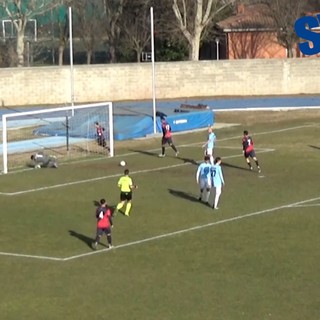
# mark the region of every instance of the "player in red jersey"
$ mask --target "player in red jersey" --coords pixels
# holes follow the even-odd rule
[[[95,122],[96,134],[96,138],[99,146],[105,147],[106,145],[104,134],[105,129],[97,122]]]
[[[242,133],[244,134],[242,139],[243,153],[250,170],[253,170],[250,159],[251,158],[254,160],[257,167],[259,174],[261,171],[261,169],[257,158],[255,153],[253,140],[249,134],[247,130],[246,130]]]
[[[111,227],[113,226],[112,219],[112,214],[110,208],[107,207],[106,200],[101,198],[100,203],[100,204],[96,211],[97,225],[97,231],[95,240],[93,244],[93,249],[96,250],[102,236],[104,232],[107,236],[108,248],[112,248],[112,246]]]
[[[165,145],[167,144],[175,151],[175,155],[178,156],[179,153],[172,140],[171,126],[167,123],[165,118],[163,118],[161,119],[162,125],[162,131],[163,135],[161,143],[162,143],[162,153],[158,156],[161,157],[165,157]]]

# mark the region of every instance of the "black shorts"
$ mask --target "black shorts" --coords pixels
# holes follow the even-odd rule
[[[255,151],[253,150],[249,152],[246,152],[244,153],[244,157],[247,158],[251,157],[252,158],[256,157]]]
[[[131,191],[129,192],[121,192],[120,195],[120,200],[123,201],[130,201],[132,198],[132,193]]]
[[[109,227],[107,228],[97,228],[97,236],[101,236],[105,233],[106,235],[111,234],[111,228]]]
[[[163,137],[162,140],[162,145],[164,145],[169,144],[169,145],[173,144],[171,136],[170,138],[167,138]]]

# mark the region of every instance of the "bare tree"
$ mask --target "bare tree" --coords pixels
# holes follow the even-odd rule
[[[59,39],[58,50],[58,65],[61,66],[63,65],[64,55],[64,51],[66,46],[69,39],[69,22],[68,11],[66,10],[64,14],[60,16],[60,15],[57,16],[58,34]]]
[[[119,42],[120,32],[119,21],[123,12],[123,8],[125,3],[132,0],[103,0],[104,10],[104,17],[103,21],[106,34],[106,38],[108,49],[110,56],[110,60],[113,64],[117,60],[116,53],[116,49]]]
[[[90,64],[92,61],[92,57],[96,46],[99,41],[104,38],[105,32],[103,21],[105,15],[104,10],[103,1],[95,0],[74,0],[74,9],[75,15],[77,19],[76,24],[76,29],[75,36],[78,36],[82,41],[86,51],[87,57],[87,64]]]
[[[132,50],[134,50],[136,54],[136,61],[140,63],[141,55],[143,51],[150,41],[151,36],[150,15],[150,8],[151,6],[148,0],[138,0],[129,2],[125,5],[121,25],[120,23],[121,30],[124,36],[122,40],[125,46]]]
[[[179,29],[187,40],[189,47],[189,60],[199,60],[199,54],[200,44],[205,30],[212,22],[215,18],[234,2],[234,0],[172,0],[172,8],[178,23]]]
[[[294,49],[298,39],[294,29],[294,24],[297,19],[302,15],[307,8],[307,4],[305,0],[264,0],[259,2],[265,3],[268,7],[270,11],[270,15],[273,19],[275,23],[275,27],[277,31],[277,38],[280,44],[284,46],[287,50],[287,57],[292,59],[293,55]]]
[[[319,12],[320,6],[320,0],[308,0],[306,4],[305,3],[306,7],[306,12]]]
[[[48,11],[55,6],[59,5],[59,1],[33,0],[26,1],[20,0],[0,0],[0,6],[4,10],[8,17],[12,22],[12,24],[16,32],[16,44],[17,66],[21,67],[25,65],[25,58],[24,54],[25,44],[25,35],[27,23],[28,21],[37,15],[40,15]]]

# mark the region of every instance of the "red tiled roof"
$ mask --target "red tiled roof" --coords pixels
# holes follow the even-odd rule
[[[237,11],[239,12],[217,23],[217,27],[225,31],[225,32],[230,31],[238,31],[252,29],[275,29],[275,25],[274,20],[271,15],[269,9],[266,5],[262,4],[257,4],[253,5],[243,6],[242,9]]]

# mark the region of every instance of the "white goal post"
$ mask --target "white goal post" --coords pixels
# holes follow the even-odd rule
[[[2,154],[3,164],[2,173],[5,174],[14,169],[19,169],[30,165],[30,155],[38,152],[47,153],[54,156],[62,162],[83,157],[114,156],[114,136],[113,113],[113,106],[112,102],[95,103],[73,106],[44,109],[3,114],[2,117]]]

